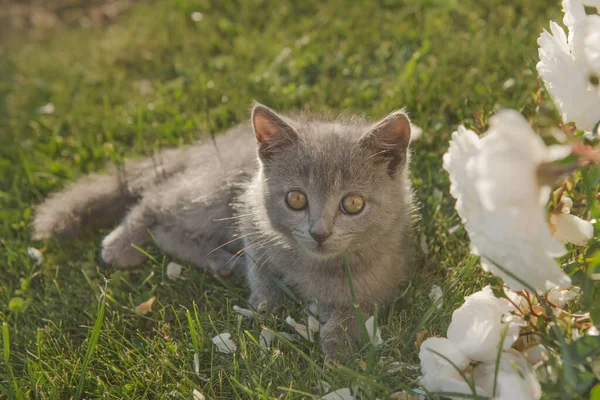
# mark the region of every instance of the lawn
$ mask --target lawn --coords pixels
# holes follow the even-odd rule
[[[195,388],[209,398],[306,398],[322,396],[318,382],[327,381],[333,389],[349,387],[367,399],[381,398],[418,386],[417,339],[444,333],[453,310],[462,302],[462,297],[481,288],[487,282],[469,251],[465,229],[450,229],[459,223],[441,163],[451,133],[459,123],[475,126],[499,106],[513,107],[531,116],[538,87],[532,72],[536,57],[536,38],[550,19],[561,19],[558,1],[475,0],[275,1],[158,0],[140,3],[105,24],[82,27],[71,21],[55,24],[53,28],[3,28],[0,43],[0,311],[3,348],[0,363],[0,398],[191,398]],[[241,318],[232,309],[233,304],[245,307],[248,290],[241,278],[222,280],[184,264],[183,279],[172,281],[165,276],[166,265],[173,260],[151,247],[147,250],[154,258],[135,270],[121,272],[99,262],[100,231],[70,240],[32,241],[30,225],[33,209],[44,197],[80,176],[127,157],[151,154],[157,148],[186,144],[247,119],[253,99],[279,110],[303,109],[362,113],[374,119],[405,106],[425,134],[413,144],[412,174],[420,211],[415,242],[421,253],[395,303],[378,313],[384,344],[373,353],[367,349],[343,366],[325,366],[317,343],[277,341],[269,350],[260,347],[257,340],[263,327],[293,333],[280,315],[261,320]],[[239,349],[234,355],[218,353],[210,339],[222,332],[230,332]],[[439,310],[428,297],[434,283],[444,290],[443,305]],[[46,260],[39,266],[27,255],[27,247],[39,248]],[[151,313],[139,314],[135,307],[155,295]],[[285,311],[299,320],[304,316],[301,305]]]

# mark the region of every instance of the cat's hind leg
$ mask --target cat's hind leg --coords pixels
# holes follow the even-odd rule
[[[152,214],[143,200],[130,210],[120,225],[116,228],[107,236],[103,239],[101,256],[104,262],[123,268],[133,267],[142,263],[147,257],[135,247],[143,246],[151,241],[151,236],[149,230],[154,221]]]

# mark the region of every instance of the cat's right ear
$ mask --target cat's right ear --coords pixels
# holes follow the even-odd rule
[[[283,147],[293,143],[299,138],[294,129],[284,122],[282,118],[278,116],[276,112],[269,108],[259,103],[255,103],[252,111],[252,115],[251,119],[253,128],[258,144],[259,156],[263,159],[268,159],[278,150]]]

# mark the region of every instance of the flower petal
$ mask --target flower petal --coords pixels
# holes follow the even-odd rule
[[[381,335],[380,329],[377,327],[376,331],[375,328],[375,323],[374,316],[372,316],[366,320],[365,323],[366,330],[368,334],[369,338],[375,347],[379,346],[384,343],[383,342]]]
[[[344,388],[343,389],[339,389],[326,395],[321,398],[323,400],[353,400],[354,398],[349,388]]]
[[[166,273],[167,278],[174,280],[178,279],[181,275],[182,270],[182,266],[174,262],[170,262],[167,266]]]
[[[561,214],[552,214],[550,218],[550,222],[554,228],[554,234],[551,236],[557,241],[563,243],[572,243],[579,246],[584,246],[594,237],[594,228],[591,222],[584,220],[573,215],[560,213]]]
[[[216,346],[218,351],[222,353],[231,354],[235,353],[237,347],[230,339],[231,335],[228,333],[222,333],[212,338],[212,343]]]

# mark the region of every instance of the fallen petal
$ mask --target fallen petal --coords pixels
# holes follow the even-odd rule
[[[228,333],[222,333],[212,338],[212,343],[217,347],[217,351],[223,353],[230,354],[235,353],[237,347],[230,339],[231,335]]]
[[[151,312],[152,310],[152,305],[156,298],[154,295],[153,297],[142,303],[137,306],[136,305],[135,311],[141,314],[145,314]]]
[[[390,395],[390,398],[396,400],[418,400],[421,398],[417,395],[411,394],[405,391],[399,391],[401,392],[396,392]]]
[[[312,341],[312,336],[305,325],[301,324],[296,321],[290,316],[289,315],[286,319],[286,323],[295,329],[301,336],[307,340]]]
[[[193,389],[193,400],[205,400],[205,396],[199,391],[197,389]]]
[[[30,248],[27,248],[27,252],[30,258],[31,258],[35,261],[38,266],[42,264],[44,262],[44,258],[42,253],[37,249],[32,247],[28,247]]]
[[[369,338],[372,342],[375,347],[380,346],[383,342],[379,328],[375,329],[375,323],[374,316],[371,316],[365,323],[366,328]]]
[[[342,388],[344,389],[339,389],[322,397],[321,399],[324,400],[352,400],[354,399],[351,392],[349,388]]]
[[[435,285],[434,285],[431,290],[429,296],[432,302],[436,304],[437,309],[441,309],[443,306],[442,298],[443,294],[442,290],[439,286]]]
[[[198,12],[193,12],[191,15],[191,19],[195,22],[200,22],[204,17],[204,15],[202,13]]]
[[[265,348],[269,348],[275,336],[273,332],[272,331],[265,328],[261,331],[259,339],[259,343],[261,347]]]
[[[295,342],[296,340],[296,338],[295,337],[286,332],[278,332],[279,335],[287,340],[291,342]]]
[[[166,274],[168,279],[174,280],[178,279],[180,277],[182,270],[182,266],[176,263],[172,262],[171,262],[167,265]]]
[[[53,103],[49,103],[43,106],[38,109],[39,113],[44,114],[48,114],[46,115],[53,114],[55,111],[55,107]]]
[[[240,306],[234,305],[233,307],[233,311],[247,318],[254,318],[255,314],[255,312],[251,310],[239,307]]]
[[[331,388],[331,385],[327,382],[323,380],[320,380],[318,383],[318,388],[325,394],[327,394]]]
[[[198,376],[199,374],[200,365],[199,362],[199,357],[197,353],[195,353],[194,356],[194,371]]]
[[[313,333],[317,333],[320,331],[321,325],[319,321],[315,318],[313,316],[309,316],[308,319],[308,329]]]
[[[308,310],[313,316],[318,317],[319,315],[319,309],[318,304],[315,300],[314,302],[311,302],[308,307]]]

